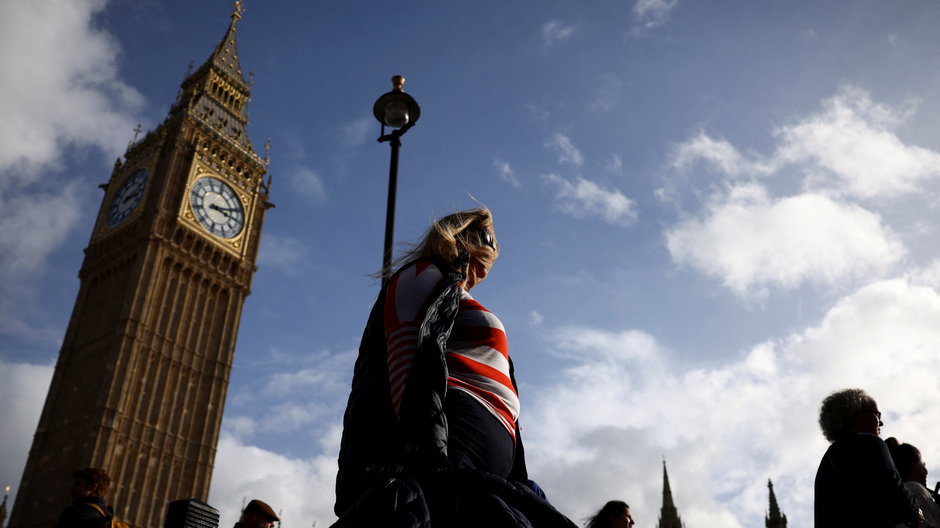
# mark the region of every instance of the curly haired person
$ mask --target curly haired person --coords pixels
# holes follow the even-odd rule
[[[819,417],[819,424],[825,437],[831,444],[821,461],[816,475],[814,512],[816,528],[893,528],[900,522],[916,528],[924,527],[924,516],[903,484],[885,442],[880,438],[882,415],[875,400],[862,389],[845,389],[831,394],[822,401]]]

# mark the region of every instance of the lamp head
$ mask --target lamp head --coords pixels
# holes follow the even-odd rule
[[[396,129],[415,124],[420,116],[420,108],[414,98],[404,92],[402,87],[405,81],[403,76],[397,75],[392,78],[393,89],[378,98],[373,107],[373,113],[377,120],[384,126]]]

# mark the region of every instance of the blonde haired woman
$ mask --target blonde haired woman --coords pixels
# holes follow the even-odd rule
[[[499,253],[490,210],[483,208],[460,211],[433,222],[420,243],[398,261],[397,270],[387,278],[363,334],[344,421],[337,480],[335,512],[340,518],[335,527],[378,524],[408,527],[515,526],[519,518],[528,518],[532,526],[574,526],[526,486],[528,479],[518,421],[520,405],[504,329],[499,319],[471,296],[469,291],[486,278]]]

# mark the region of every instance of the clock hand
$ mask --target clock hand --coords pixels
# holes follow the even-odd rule
[[[209,207],[210,209],[214,209],[231,218],[232,216],[231,212],[233,212],[237,210],[234,208],[223,208],[215,204],[210,204]]]

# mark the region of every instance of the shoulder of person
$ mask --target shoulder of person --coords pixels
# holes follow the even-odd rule
[[[870,433],[854,432],[845,433],[844,439],[853,444],[860,446],[870,447],[879,449],[883,448],[887,451],[887,446],[883,439],[878,436],[878,435]]]
[[[392,280],[397,283],[405,285],[406,289],[414,288],[421,290],[431,291],[437,288],[444,280],[446,272],[441,263],[431,259],[418,259],[402,267],[395,275]]]
[[[867,460],[873,460],[879,457],[890,459],[890,454],[884,441],[878,435],[867,433],[847,432],[840,436],[838,440],[832,444],[826,454],[841,459],[853,459],[860,456]]]
[[[80,504],[83,508],[83,513],[94,518],[96,517],[101,518],[109,518],[111,515],[103,498],[99,499],[86,501]]]
[[[104,519],[109,515],[105,506],[87,501],[80,501],[72,504],[65,509],[62,514],[60,520],[66,524],[59,523],[57,526],[70,526],[74,522],[81,522]],[[100,509],[96,508],[97,505]]]
[[[930,500],[930,502],[933,502],[931,493],[925,486],[918,482],[914,481],[904,481],[903,483],[905,487],[910,491],[912,495]]]
[[[401,267],[399,273],[411,270],[419,274],[425,272],[436,273],[442,276],[446,271],[446,267],[441,260],[424,257],[410,262]]]

